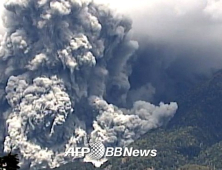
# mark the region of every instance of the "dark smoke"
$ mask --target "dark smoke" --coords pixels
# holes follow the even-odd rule
[[[138,42],[130,39],[131,24],[130,20],[109,10],[107,7],[83,0],[10,0],[5,3],[6,10],[4,19],[6,28],[6,33],[1,43],[0,55],[0,93],[1,112],[1,121],[5,126],[1,131],[6,132],[0,138],[4,144],[3,148],[4,152],[16,151],[20,154],[23,167],[29,166],[30,169],[38,169],[44,167],[55,167],[74,158],[64,156],[69,147],[88,145],[89,139],[100,139],[104,144],[125,146],[132,142],[151,129],[165,125],[174,115],[178,107],[176,103],[165,104],[161,102],[156,106],[146,101],[155,93],[155,88],[149,83],[138,91],[134,90],[129,78],[132,72],[132,62],[136,59],[135,52],[139,47]],[[145,91],[146,95],[141,98],[141,93]]]
[[[140,48],[136,53],[137,59],[133,64],[132,74],[130,75],[130,79],[131,89],[129,94],[134,94],[129,96],[129,101],[134,101],[138,99],[138,98],[155,103],[162,101],[168,102],[176,99],[185,93],[190,89],[203,82],[210,78],[215,72],[222,68],[222,58],[221,56],[222,52],[219,44],[214,45],[202,46],[198,47],[187,44],[183,44],[179,43],[178,44],[158,42],[153,42],[148,36],[146,40],[139,38]],[[149,95],[144,95],[145,94],[151,94]]]

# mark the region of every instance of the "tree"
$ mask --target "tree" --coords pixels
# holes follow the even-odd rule
[[[0,170],[17,170],[21,167],[18,166],[19,162],[18,155],[16,154],[12,154],[11,151],[8,155],[1,157],[0,158]]]

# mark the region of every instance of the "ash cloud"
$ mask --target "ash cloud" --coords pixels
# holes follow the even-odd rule
[[[139,98],[143,97],[144,92],[150,95],[142,99],[152,102],[157,103],[161,101],[170,101],[174,100],[185,93],[190,89],[203,82],[210,78],[214,73],[221,69],[222,61],[221,55],[222,53],[218,43],[216,46],[204,46],[200,48],[178,44],[176,45],[162,43],[158,43],[150,41],[140,39],[140,49],[138,50],[136,55],[138,56],[137,60],[133,64],[133,69],[130,79],[131,88],[129,94],[133,92],[138,95],[141,94]],[[135,101],[138,97],[135,95],[129,95],[129,101]]]
[[[93,2],[84,0],[24,0],[20,1],[10,0],[5,3],[5,21],[6,33],[1,43],[0,52],[0,92],[1,108],[1,121],[5,126],[2,138],[4,152],[15,151],[20,154],[22,167],[28,167],[32,169],[38,169],[44,167],[56,167],[62,164],[73,160],[73,158],[65,156],[65,152],[69,147],[87,145],[88,141],[99,139],[103,141],[106,145],[125,146],[132,142],[148,131],[166,124],[174,115],[178,107],[174,101],[167,104],[161,103],[156,106],[146,101],[141,101],[141,91],[146,90],[148,95],[155,93],[155,88],[150,84],[140,89],[138,93],[132,90],[132,84],[129,80],[132,71],[132,61],[136,59],[134,55],[139,47],[138,41],[133,41],[130,32],[132,25],[130,19],[115,13],[103,5],[98,5]],[[133,96],[137,96],[137,100],[131,100],[132,106],[128,102],[129,95]]]
[[[138,41],[140,48],[136,51],[137,59],[133,64],[132,74],[130,77],[131,90],[138,95],[129,95],[129,101],[136,101],[139,93],[141,98],[157,103],[161,101],[172,101],[179,95],[204,80],[209,78],[215,72],[222,68],[222,51],[221,47],[222,41],[222,29],[221,0],[202,0],[194,1],[190,0],[186,1],[178,0],[170,0],[166,1],[162,0],[150,1],[142,0],[138,4],[136,0],[126,1],[122,0],[120,3],[114,0],[106,0],[112,7],[117,9],[117,11],[122,12],[131,17],[133,21],[133,38]],[[155,94],[146,87],[150,84],[155,90]],[[149,97],[144,97],[142,94],[141,89],[146,93],[148,89]]]

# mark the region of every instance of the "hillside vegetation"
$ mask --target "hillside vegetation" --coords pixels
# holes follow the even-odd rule
[[[197,87],[196,87],[182,97],[178,98],[179,108],[178,112],[168,125],[164,128],[155,130],[149,132],[132,144],[133,148],[146,149],[157,149],[158,151],[157,157],[153,158],[149,157],[138,157],[112,158],[99,169],[108,170],[183,170],[222,170],[222,122],[221,124],[222,116],[222,70],[214,75],[211,79]],[[95,169],[91,164],[85,163],[73,162],[55,169],[58,170],[67,170],[65,169],[74,170],[80,169],[84,170],[84,168],[88,170]]]

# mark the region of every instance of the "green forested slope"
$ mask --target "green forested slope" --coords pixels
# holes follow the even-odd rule
[[[113,158],[103,165],[100,169],[113,170],[147,170],[150,168],[157,170],[212,170],[222,170],[222,95],[222,70],[213,76],[210,80],[194,88],[194,89],[178,99],[179,107],[178,112],[168,125],[168,126],[163,129],[154,130],[149,132],[132,144],[133,148],[146,149],[156,149],[159,151],[156,158],[145,157]],[[87,164],[71,163],[56,169],[57,170],[61,169],[65,170],[65,168],[72,170],[83,169],[85,165],[90,169],[95,169],[91,164]]]

